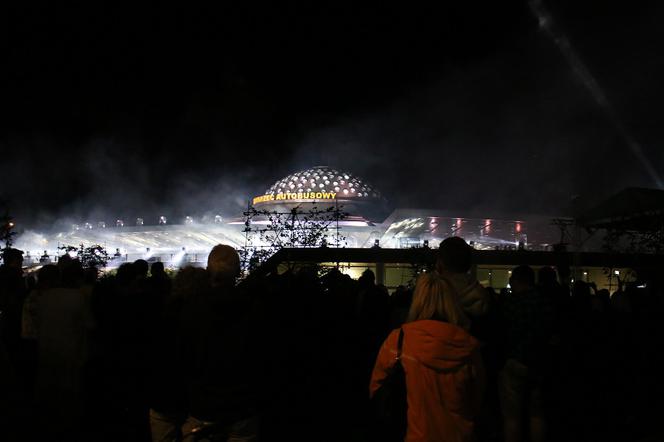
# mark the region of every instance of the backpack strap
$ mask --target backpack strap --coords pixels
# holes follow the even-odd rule
[[[400,360],[401,358],[403,342],[404,335],[403,328],[400,328],[398,339],[397,348],[396,360]]]

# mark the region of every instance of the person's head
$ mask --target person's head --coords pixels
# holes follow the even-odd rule
[[[334,285],[338,283],[341,278],[342,274],[337,268],[333,268],[323,275],[321,279],[324,284],[328,286]]]
[[[151,264],[150,268],[150,272],[151,276],[163,276],[165,273],[164,268],[164,264],[160,261],[156,261]]]
[[[358,283],[359,281],[361,287],[369,287],[374,285],[375,281],[375,275],[373,271],[369,269],[366,269],[362,274],[358,280]]]
[[[213,248],[208,257],[207,268],[213,280],[217,283],[232,281],[240,274],[240,262],[238,253],[233,247],[226,245],[219,244]]]
[[[443,321],[460,326],[465,326],[466,319],[458,304],[451,284],[436,272],[428,272],[421,274],[418,278],[414,291],[407,322],[430,319]]]
[[[514,293],[520,293],[525,292],[531,290],[535,287],[535,275],[534,270],[530,267],[526,265],[521,265],[513,269],[509,280],[510,286]]]
[[[58,268],[59,268],[61,272],[63,268],[71,264],[71,263],[73,259],[68,253],[64,254],[58,258],[57,263]]]
[[[551,286],[557,284],[557,276],[554,268],[546,266],[541,268],[538,272],[538,281],[541,286]]]
[[[58,286],[60,278],[60,273],[58,267],[52,264],[44,265],[37,273],[38,280],[37,285],[38,288],[44,290],[56,287]]]
[[[450,237],[441,242],[438,251],[436,266],[437,271],[442,274],[446,272],[453,273],[465,273],[470,270],[472,257],[472,248],[467,244],[465,240],[460,237]]]
[[[2,253],[3,263],[6,266],[13,269],[19,270],[22,268],[23,258],[23,251],[17,249],[11,248],[5,248]]]
[[[92,285],[96,282],[99,276],[99,269],[94,266],[92,266],[85,269],[84,268],[83,277],[83,281],[85,284]]]
[[[127,285],[133,281],[135,277],[135,267],[133,263],[129,263],[125,262],[118,267],[116,274],[116,280],[119,284],[123,286]]]
[[[609,302],[610,300],[610,294],[609,290],[604,288],[597,291],[597,296],[601,299],[606,302]]]
[[[82,265],[78,259],[73,259],[69,260],[65,260],[64,263],[59,262],[58,264],[60,269],[61,285],[68,288],[74,288],[79,287],[83,279],[84,274]]]
[[[135,273],[138,278],[143,278],[147,277],[147,274],[149,269],[149,265],[147,261],[142,259],[137,259],[139,260],[134,261],[133,265],[135,270]]]
[[[178,271],[173,281],[173,285],[172,294],[173,298],[182,299],[189,299],[208,292],[210,285],[209,275],[204,269],[188,266]]]

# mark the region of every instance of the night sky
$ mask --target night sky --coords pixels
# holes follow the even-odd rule
[[[261,193],[279,178],[298,169],[324,164],[347,169],[376,184],[396,207],[437,208],[465,213],[569,215],[574,207],[587,206],[627,186],[655,186],[615,126],[535,18],[526,2],[456,2],[446,6],[401,2],[393,6],[311,2],[265,5],[254,2],[219,2],[213,7],[147,5],[120,9],[112,3],[82,2],[74,7],[5,6],[0,133],[0,193],[21,225],[44,227],[56,219],[99,220],[143,216],[148,222],[162,212],[174,216],[211,212],[237,215],[251,196]],[[664,171],[662,109],[664,66],[663,35],[664,5],[660,2],[557,1],[545,3],[602,89],[627,131],[638,141],[655,169]]]

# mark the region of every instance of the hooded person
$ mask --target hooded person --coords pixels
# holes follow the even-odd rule
[[[451,284],[435,272],[419,275],[407,321],[403,326],[403,339],[401,361],[404,370],[407,395],[407,418],[406,441],[472,441],[474,432],[474,420],[479,411],[484,381],[484,372],[479,351],[479,342],[460,326],[463,316],[455,300]],[[381,347],[372,375],[370,389],[371,397],[378,390],[395,362],[399,330],[395,330],[390,334]]]
[[[469,273],[471,266],[473,248],[468,245],[465,240],[459,237],[450,237],[441,242],[436,263],[436,271],[452,285],[460,307],[464,314],[472,320],[486,315],[489,309],[490,297],[482,285]]]

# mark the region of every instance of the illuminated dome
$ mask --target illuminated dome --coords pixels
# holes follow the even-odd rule
[[[352,216],[370,220],[377,220],[381,221],[386,214],[386,201],[378,190],[371,184],[361,178],[346,171],[325,166],[318,166],[293,173],[277,181],[261,195],[253,198],[253,205],[266,208],[283,209],[309,204],[313,204],[322,208],[336,205]]]
[[[289,175],[274,183],[265,193],[265,195],[275,195],[279,193],[294,192],[298,193],[305,192],[309,193],[328,192],[333,192],[337,194],[337,198],[381,198],[380,193],[373,186],[350,173],[325,166],[319,166],[297,172]]]

